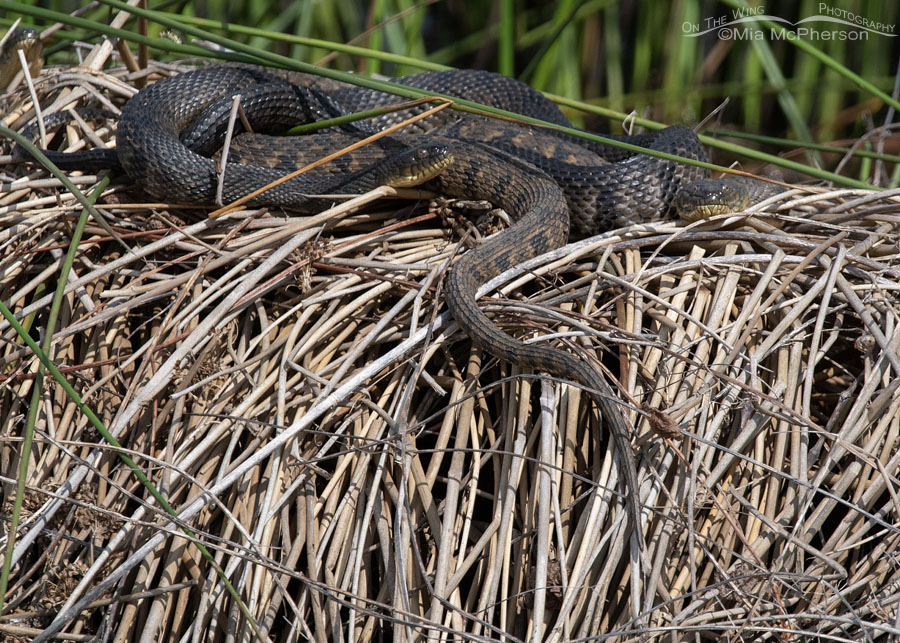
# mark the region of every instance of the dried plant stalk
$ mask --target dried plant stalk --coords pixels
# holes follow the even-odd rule
[[[785,228],[725,218],[701,225],[647,224],[572,243],[501,276],[485,289],[508,300],[486,302],[498,325],[525,340],[561,343],[618,374],[624,410],[634,422],[651,577],[634,579],[623,501],[608,438],[586,394],[518,371],[472,348],[435,296],[457,241],[422,202],[392,208],[382,203],[305,218],[245,210],[212,222],[192,211],[164,211],[124,183],[114,183],[99,205],[121,240],[89,225],[74,268],[53,349],[55,362],[214,555],[254,619],[272,640],[328,640],[500,638],[560,641],[643,628],[679,640],[737,630],[749,637],[861,639],[895,635],[897,568],[891,561],[900,532],[897,489],[900,400],[897,393],[898,191],[839,190],[786,195],[767,212],[786,221]],[[103,620],[120,641],[151,631],[163,640],[246,638],[251,630],[211,567],[104,444],[63,389],[48,381],[44,390],[10,592],[0,627],[5,636],[38,636],[55,616],[77,607],[68,628],[74,640]],[[76,204],[55,182],[4,157],[11,182],[0,184],[0,292],[33,335],[42,329]],[[0,401],[3,471],[14,472],[37,361],[4,322]],[[78,74],[49,70],[36,82],[46,110],[96,99],[118,107],[135,90],[124,71]],[[32,110],[27,92],[3,98],[6,122],[20,128]],[[635,614],[629,589],[638,579],[647,598]],[[88,190],[97,177],[75,177]]]

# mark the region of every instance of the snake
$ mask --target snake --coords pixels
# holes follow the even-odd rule
[[[43,67],[43,44],[38,31],[31,28],[18,28],[5,36],[0,53],[0,91],[4,91],[10,84],[21,70],[20,63],[17,52],[21,50],[25,55],[30,75],[35,78]]]
[[[695,166],[628,151],[554,131],[446,109],[333,162],[320,171],[294,178],[253,198],[250,204],[313,212],[328,206],[323,194],[358,193],[380,183],[421,186],[449,197],[488,201],[513,216],[515,223],[457,259],[446,276],[445,293],[449,311],[473,343],[499,359],[581,385],[591,394],[620,454],[629,491],[631,523],[640,532],[637,470],[630,450],[629,427],[611,388],[598,368],[561,348],[519,341],[501,330],[477,305],[478,287],[509,268],[566,244],[571,230],[593,235],[624,222],[642,221],[707,198],[691,196],[689,186],[706,178],[706,171]],[[215,64],[159,80],[138,92],[124,107],[118,125],[115,150],[94,150],[74,156],[50,152],[50,159],[65,169],[108,168],[121,171],[147,192],[168,202],[213,204],[219,179],[216,154],[223,141],[233,96],[239,95],[243,112],[254,130],[245,133],[239,120],[222,176],[222,201],[232,201],[262,187],[309,160],[422,112],[426,107],[411,108],[304,137],[274,136],[286,128],[395,103],[396,96],[308,74],[241,65]],[[512,111],[568,128],[572,125],[556,105],[527,84],[499,74],[475,70],[429,71],[396,79],[396,83]],[[706,160],[705,149],[689,127],[675,125],[651,133],[609,137],[688,159]],[[745,203],[752,188],[737,183],[724,197],[734,203]],[[706,202],[704,208],[731,207]]]

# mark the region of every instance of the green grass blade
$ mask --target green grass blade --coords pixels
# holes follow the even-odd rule
[[[515,52],[515,6],[513,0],[500,0],[500,18],[498,44],[498,67],[497,71],[502,74],[509,76],[515,76],[515,66],[514,62]]]
[[[119,449],[118,455],[139,481],[170,516],[177,517],[177,513],[133,459],[125,453],[120,444],[99,418],[69,383],[48,356],[48,351],[38,345],[21,325],[4,303],[0,302],[0,313],[46,369],[89,421],[110,445]],[[67,188],[85,209],[79,223],[86,222],[88,213],[108,231],[112,233],[89,199],[54,165],[24,137],[4,126],[0,126],[0,134],[14,140],[25,148]],[[257,625],[235,589],[210,552],[187,525],[179,525],[183,532],[190,539],[213,568],[248,621],[258,638],[263,639]],[[49,348],[56,316],[62,301],[67,283],[66,277],[80,241],[80,231],[73,239],[63,267],[53,304],[44,344]],[[14,532],[11,528],[0,576],[0,583],[8,583],[12,550],[14,546]],[[17,491],[17,498],[23,493],[28,462],[25,451],[31,449],[31,442],[26,434],[27,445],[23,444],[22,465]],[[33,437],[33,415],[36,411],[39,398],[32,397],[29,413]],[[35,381],[34,395],[40,396],[42,377],[40,370]],[[92,196],[99,196],[101,189]],[[106,186],[101,181],[101,188]]]
[[[781,25],[768,20],[761,20],[760,23],[770,29],[778,32],[782,38],[794,46],[817,59],[825,65],[851,81],[870,94],[879,98],[896,109],[900,111],[900,103],[875,85],[829,56]],[[727,4],[737,8],[746,8],[749,6],[742,0],[722,0]]]
[[[11,570],[12,553],[15,547],[16,535],[27,482],[36,422],[43,392],[44,368],[40,367],[36,371],[21,447],[19,468],[5,555],[0,573],[0,614],[2,610]],[[67,253],[62,264],[56,290],[53,298],[44,333],[42,350],[46,355],[50,353],[58,315],[61,308],[68,279],[89,215],[88,209],[83,209],[71,237]],[[93,204],[109,183],[109,178],[105,177],[87,199]],[[22,327],[21,341],[30,336],[27,330]]]

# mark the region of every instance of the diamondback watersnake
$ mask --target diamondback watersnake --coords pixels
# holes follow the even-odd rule
[[[454,160],[425,186],[447,196],[486,200],[507,211],[517,222],[456,261],[445,282],[448,308],[472,341],[498,358],[582,384],[591,391],[617,444],[631,493],[637,494],[636,469],[628,445],[628,426],[614,401],[615,397],[599,370],[567,352],[544,345],[524,344],[501,331],[477,306],[476,288],[506,269],[565,244],[571,226],[583,233],[596,233],[623,221],[637,221],[666,213],[683,186],[707,174],[696,167],[640,154],[630,155],[615,148],[535,128],[446,110],[417,124],[414,130],[387,138],[330,166],[331,170],[309,177],[301,176],[255,198],[252,203],[308,211],[322,209],[322,201],[309,195],[344,191],[359,192],[388,178],[382,171],[386,163],[415,149],[414,156],[448,149]],[[324,155],[337,147],[409,116],[408,111],[298,140],[269,137],[264,133],[396,101],[396,97],[312,76],[238,66],[216,65],[164,79],[139,92],[126,104],[117,128],[117,152],[77,157],[74,166],[119,166],[150,194],[170,202],[213,203],[217,181],[216,162],[209,156],[223,142],[223,116],[234,94],[241,94],[241,106],[257,133],[237,137],[230,157],[242,164],[229,163],[224,173],[223,200],[237,199],[294,169],[305,155]],[[557,124],[570,124],[556,106],[531,87],[505,77],[476,70],[419,73],[396,82],[515,111]],[[697,136],[687,127],[675,126],[656,132],[625,139],[631,143],[692,159],[706,158]],[[639,508],[632,494],[631,517],[639,526]],[[51,155],[51,160],[72,168],[63,155]]]

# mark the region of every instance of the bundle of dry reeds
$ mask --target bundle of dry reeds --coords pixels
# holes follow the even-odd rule
[[[611,369],[635,431],[649,575],[637,573],[616,458],[588,397],[574,388],[508,367],[473,348],[440,305],[441,277],[461,243],[425,199],[346,205],[312,218],[250,209],[209,220],[204,211],[150,202],[126,179],[116,176],[95,205],[110,230],[90,219],[78,248],[52,340],[51,360],[122,445],[114,449],[97,432],[82,408],[53,379],[44,379],[1,632],[11,640],[45,636],[63,621],[70,640],[91,640],[101,631],[120,640],[224,640],[251,635],[251,619],[270,640],[494,640],[581,640],[616,632],[629,641],[642,631],[678,640],[719,638],[877,640],[898,634],[900,519],[897,495],[900,418],[897,388],[900,192],[814,189],[788,192],[763,207],[768,217],[638,225],[571,244],[494,281],[486,307],[507,333],[564,346]],[[0,298],[38,342],[43,338],[56,282],[81,205],[47,173],[5,156],[0,189]],[[5,516],[10,516],[38,359],[5,321],[0,388]],[[45,111],[87,105],[118,109],[135,90],[135,81],[179,70],[155,63],[142,72],[104,71],[91,59],[85,69],[47,69],[33,87]],[[31,94],[23,89],[3,99],[4,124],[18,130],[34,116]],[[176,525],[119,458],[129,454],[179,515]],[[111,139],[109,130],[84,124],[70,132],[74,148]],[[242,601],[235,600],[197,544],[203,543]],[[97,175],[71,179],[88,194],[98,182]]]

